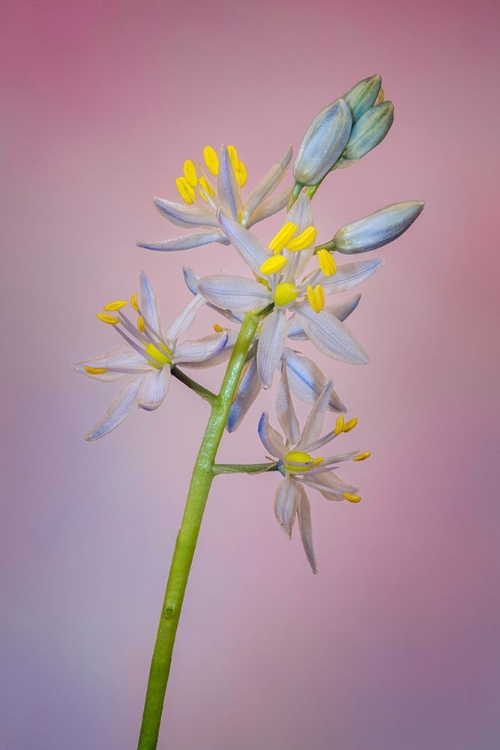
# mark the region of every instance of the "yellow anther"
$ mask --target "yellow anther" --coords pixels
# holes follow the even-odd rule
[[[344,424],[343,431],[344,432],[348,432],[352,430],[357,424],[359,420],[355,417],[350,420]]]
[[[168,356],[152,343],[149,343],[145,348],[145,350],[148,355],[154,361],[150,363],[156,368],[160,369],[166,364],[171,364],[171,360]]]
[[[292,302],[297,298],[298,294],[298,290],[293,284],[289,283],[281,283],[277,285],[274,295],[274,300],[275,304],[281,307],[286,305]]]
[[[135,311],[138,311],[139,307],[138,306],[137,300],[138,294],[136,293],[134,293],[131,298],[130,303],[132,307]]]
[[[314,467],[321,465],[324,459],[323,457],[317,457],[313,459],[313,466],[316,466]]]
[[[144,332],[145,328],[145,322],[143,317],[142,316],[138,316],[137,325],[137,327],[140,332]]]
[[[361,496],[355,494],[347,493],[349,492],[345,492],[343,493],[342,493],[344,498],[350,502],[355,503],[357,503],[361,501]]]
[[[208,196],[213,197],[215,193],[213,188],[205,176],[201,176],[199,179],[199,191],[205,201],[206,199],[203,191],[205,191]],[[203,190],[200,189],[203,188]]]
[[[198,176],[195,164],[192,160],[185,160],[183,168],[184,176],[190,186],[194,188],[198,185]]]
[[[114,316],[108,315],[102,313],[98,313],[97,315],[98,319],[99,319],[104,322],[111,325],[115,325],[119,323],[120,319],[119,318]]]
[[[118,300],[105,305],[103,308],[104,311],[116,311],[122,308],[127,305],[127,300]]]
[[[269,257],[260,267],[260,272],[266,275],[271,275],[276,273],[280,271],[288,263],[288,259],[281,255],[278,255]]]
[[[109,371],[105,368],[93,367],[88,366],[84,366],[84,370],[89,374],[94,375],[105,374]]]
[[[208,168],[212,175],[217,176],[219,168],[219,161],[218,156],[214,148],[210,146],[206,146],[203,151],[203,156],[206,164]]]
[[[301,466],[291,465],[286,462],[290,462],[302,464],[314,463],[312,457],[307,453],[299,451],[291,451],[284,456],[284,468],[288,471],[300,473],[306,472],[310,470],[311,466]]]
[[[247,181],[248,173],[244,164],[240,159],[238,171],[237,169],[236,174],[237,181],[240,187],[244,187]]]
[[[214,331],[218,333],[222,333],[224,329],[218,324],[216,322],[213,326]]]
[[[334,430],[334,435],[336,436],[340,435],[343,431],[344,425],[344,418],[342,414],[340,414],[337,419],[336,422]]]
[[[240,160],[239,159],[237,151],[235,147],[231,145],[228,145],[227,149],[229,154],[232,165],[234,169],[235,173],[239,171]]]
[[[314,226],[310,226],[301,233],[287,244],[287,249],[293,252],[302,250],[308,247],[313,243],[315,239],[317,234],[317,230]]]
[[[310,304],[313,310],[317,313],[321,312],[325,305],[325,300],[324,291],[321,285],[317,285],[314,289],[310,284],[307,288],[307,297]]]
[[[283,226],[273,238],[269,244],[268,247],[275,255],[281,252],[293,236],[297,230],[297,225],[292,222],[286,222]]]
[[[322,249],[317,252],[317,256],[320,268],[324,275],[328,277],[336,273],[336,263],[332,255],[327,249]]]
[[[362,461],[370,457],[371,455],[371,453],[367,451],[360,454],[359,454],[353,458],[353,461]]]
[[[176,179],[175,183],[178,190],[182,198],[187,204],[191,204],[195,202],[196,198],[196,194],[193,187],[190,185],[185,177],[181,176]]]

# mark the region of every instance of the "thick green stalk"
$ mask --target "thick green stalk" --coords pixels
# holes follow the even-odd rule
[[[215,474],[213,466],[248,351],[252,343],[260,320],[270,310],[266,310],[248,313],[244,320],[227,367],[219,395],[213,402],[210,417],[194,468],[181,526],[177,538],[165,594],[149,676],[138,750],[156,750],[165,694],[176,633],[188,578],[207,499]]]

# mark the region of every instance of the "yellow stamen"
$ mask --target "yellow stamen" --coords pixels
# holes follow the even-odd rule
[[[196,194],[193,187],[190,185],[185,177],[181,176],[176,179],[175,183],[178,190],[183,200],[188,204],[193,204],[196,199]]]
[[[336,422],[334,430],[334,435],[337,436],[341,434],[343,430],[344,426],[344,418],[342,414],[340,414],[337,419]]]
[[[260,272],[266,275],[272,275],[280,271],[288,263],[288,259],[281,255],[277,255],[269,257],[260,267]]]
[[[98,319],[99,319],[104,322],[111,325],[115,325],[119,323],[120,319],[119,318],[114,316],[108,315],[102,313],[98,313],[97,315]]]
[[[276,290],[274,296],[274,300],[275,304],[281,307],[295,301],[298,295],[298,290],[293,284],[289,283],[281,283],[277,285]]]
[[[248,173],[244,163],[240,160],[239,164],[239,168],[236,173],[237,181],[240,187],[244,187],[247,181]]]
[[[138,316],[137,325],[137,327],[140,332],[144,332],[145,328],[145,322],[143,317],[142,316]]]
[[[198,177],[196,167],[192,160],[186,160],[183,166],[183,170],[185,178],[190,186],[194,188],[198,185]]]
[[[301,233],[287,244],[287,249],[293,252],[302,250],[308,247],[313,243],[315,239],[317,234],[317,230],[314,226],[310,226]]]
[[[212,186],[205,176],[201,176],[199,179],[199,191],[205,201],[206,197],[203,192],[204,190],[208,196],[213,197],[215,192]],[[202,191],[200,187],[204,189]]]
[[[223,328],[218,324],[216,322],[213,326],[214,331],[218,333],[222,333],[223,332]]]
[[[362,461],[370,457],[371,455],[371,453],[367,451],[360,454],[359,454],[353,458],[353,461]]]
[[[104,311],[116,311],[122,308],[127,305],[127,300],[119,300],[106,304],[103,308]]]
[[[218,156],[214,148],[210,146],[206,146],[203,151],[203,156],[206,164],[208,168],[212,175],[217,176],[219,168],[219,161]]]
[[[297,230],[297,225],[292,222],[286,222],[274,237],[269,244],[268,247],[275,255],[281,252],[293,236]]]
[[[327,249],[322,249],[317,252],[317,256],[320,268],[324,275],[328,277],[336,273],[336,263],[332,255]]]
[[[355,417],[350,420],[344,424],[343,431],[344,432],[348,432],[352,430],[357,424],[359,419]]]
[[[315,457],[317,458],[313,459],[313,466],[318,466],[323,462],[324,458],[322,457]]]
[[[228,145],[227,149],[229,154],[232,165],[234,169],[235,173],[239,170],[239,165],[240,163],[237,151],[235,147],[231,145]]]
[[[137,300],[138,294],[136,293],[134,293],[131,298],[130,303],[132,307],[135,311],[138,311],[139,307],[138,306]]]
[[[349,492],[345,492],[343,493],[342,493],[344,498],[350,502],[355,503],[357,503],[361,501],[361,496],[355,494],[347,493]]]
[[[88,366],[84,366],[84,370],[89,374],[94,375],[105,374],[109,371],[105,368],[93,367]]]
[[[307,288],[307,297],[310,304],[313,310],[317,313],[321,312],[324,308],[325,304],[325,300],[324,291],[321,285],[317,285],[314,289],[310,284]]]
[[[292,472],[303,473],[309,471],[311,467],[309,466],[300,466],[290,465],[286,462],[303,463],[312,463],[313,461],[312,457],[307,453],[299,451],[291,451],[284,456],[284,466],[285,470]]]
[[[151,363],[155,368],[160,369],[166,364],[171,364],[171,360],[168,356],[152,343],[149,343],[145,348],[146,352],[151,359],[156,360]]]

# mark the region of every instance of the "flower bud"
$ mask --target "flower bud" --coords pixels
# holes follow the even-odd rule
[[[304,136],[294,165],[294,176],[297,183],[310,186],[319,183],[335,164],[344,150],[349,139],[352,125],[352,118],[350,108],[343,99],[338,99],[320,112],[313,121]]]
[[[416,219],[424,208],[425,202],[421,201],[408,201],[389,205],[362,219],[342,227],[336,234],[331,244],[334,249],[345,254],[352,254],[361,253],[376,249],[393,241],[406,231]]]
[[[388,101],[369,108],[353,126],[350,137],[337,167],[349,166],[349,163],[356,161],[360,159],[379,144],[385,137],[393,123],[394,115],[394,107],[392,102]]]
[[[380,91],[382,79],[379,75],[375,75],[360,81],[346,93],[343,97],[351,110],[353,122],[355,122],[369,109],[374,105]]]

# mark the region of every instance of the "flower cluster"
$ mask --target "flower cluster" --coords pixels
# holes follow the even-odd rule
[[[319,242],[312,209],[313,197],[329,173],[356,163],[384,139],[393,122],[393,104],[385,100],[379,75],[358,82],[352,89],[319,112],[306,131],[293,165],[293,183],[276,193],[292,161],[291,146],[254,188],[246,195],[247,168],[234,147],[222,145],[218,151],[207,145],[200,163],[187,159],[175,184],[182,202],[155,197],[155,206],[168,221],[192,232],[176,238],[138,243],[140,247],[158,251],[185,250],[215,243],[233,247],[243,261],[241,275],[229,275],[221,271],[200,278],[189,266],[184,269],[185,282],[192,297],[166,330],[162,329],[158,305],[145,272],[141,273],[139,295],[106,304],[97,317],[116,330],[126,345],[73,366],[76,371],[100,381],[124,380],[110,408],[86,438],[93,441],[113,431],[131,412],[135,404],[148,412],[159,407],[167,394],[172,374],[210,401],[219,399],[183,373],[183,368],[206,368],[229,359],[229,374],[246,315],[258,312],[259,318],[234,385],[225,423],[228,431],[235,432],[262,389],[270,389],[277,374],[276,414],[284,436],[271,427],[268,414],[262,414],[257,431],[271,461],[270,467],[283,475],[273,498],[276,517],[289,539],[297,517],[303,546],[313,571],[318,571],[312,541],[310,503],[305,488],[316,490],[328,500],[360,501],[359,491],[333,473],[345,460],[361,461],[371,454],[353,451],[325,458],[312,455],[354,427],[357,421],[343,419],[346,409],[331,380],[313,360],[296,349],[303,342],[310,342],[316,350],[334,360],[360,366],[369,360],[366,352],[345,322],[359,305],[361,294],[330,302],[332,296],[347,292],[372,276],[383,263],[383,259],[342,259],[344,255],[363,254],[377,249],[400,237],[420,215],[424,202],[412,200],[392,204],[337,229],[328,240]],[[199,311],[207,307],[221,316],[213,332],[198,340],[181,340]],[[253,225],[283,210],[281,229],[264,244],[252,232]],[[313,407],[301,431],[293,401],[296,397]],[[328,411],[337,415],[333,429],[322,436],[323,422]],[[133,320],[123,311],[130,303]]]

